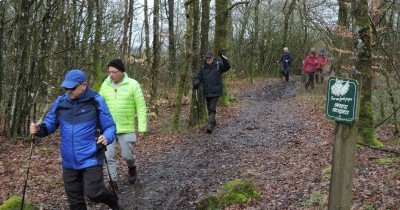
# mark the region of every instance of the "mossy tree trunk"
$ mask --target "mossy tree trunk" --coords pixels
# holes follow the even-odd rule
[[[176,107],[172,119],[171,129],[174,131],[178,129],[179,121],[179,117],[181,109],[181,102],[186,82],[187,74],[192,64],[191,59],[192,61],[192,50],[193,28],[193,16],[196,5],[198,5],[198,0],[189,0],[184,3],[185,7],[186,21],[186,29],[184,37],[185,49],[185,64],[180,73],[180,77],[176,101]]]
[[[336,34],[333,44],[334,60],[330,62],[334,65],[336,76],[342,76],[342,69],[341,67],[352,62],[347,59],[350,55],[343,53],[347,51],[351,51],[348,46],[351,46],[351,40],[348,39],[346,35],[350,33],[349,27],[350,19],[350,13],[349,0],[339,0],[339,9],[337,25],[335,36]]]
[[[93,51],[92,60],[93,58],[93,74],[94,76],[93,89],[98,90],[99,90],[104,78],[103,79],[102,62],[100,55],[101,53],[101,48],[102,26],[102,21],[103,13],[102,15],[103,8],[102,1],[100,0],[95,0],[96,15],[95,30],[94,36]]]
[[[216,12],[215,25],[215,29],[214,50],[216,55],[220,52],[228,53],[229,48],[228,43],[228,34],[229,12],[228,7],[230,3],[230,1],[226,0],[216,0],[215,2]],[[228,92],[226,86],[226,78],[224,74],[223,78],[224,82],[223,94],[220,98],[220,103],[224,105],[230,104],[229,103],[229,99]]]
[[[201,0],[201,10],[200,33],[200,48],[199,52],[194,55],[193,59],[196,59],[201,62],[203,61],[203,56],[206,51],[210,49],[209,42],[209,35],[208,35],[210,27],[210,0]],[[197,91],[197,96],[195,91],[192,92],[190,111],[189,122],[189,126],[194,126],[204,121],[207,117],[206,107],[205,103],[205,99],[202,90],[202,86],[200,86]],[[201,64],[200,65],[192,67],[192,73],[194,77]]]
[[[368,6],[368,0],[359,0],[354,2],[353,9],[352,13],[355,19],[355,22],[358,29],[357,34],[358,43],[357,46],[358,60],[356,64],[356,69],[361,73],[357,78],[360,83],[361,88],[360,101],[359,129],[359,133],[362,138],[363,143],[375,145],[374,128],[373,110],[372,97],[372,67],[371,44],[371,27],[369,19]]]

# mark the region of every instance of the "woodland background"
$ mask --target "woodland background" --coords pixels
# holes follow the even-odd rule
[[[59,86],[68,69],[81,68],[87,73],[92,87],[97,91],[107,74],[107,63],[114,58],[122,58],[127,66],[127,73],[141,84],[146,97],[150,120],[164,118],[167,122],[164,127],[173,132],[182,131],[188,126],[194,126],[205,121],[206,113],[202,95],[198,95],[200,109],[195,109],[196,98],[191,86],[191,79],[201,64],[204,51],[223,52],[230,60],[233,68],[223,76],[227,84],[232,84],[236,81],[245,81],[252,84],[255,79],[266,79],[280,77],[278,60],[284,46],[288,47],[294,58],[291,74],[301,74],[301,63],[311,47],[325,48],[330,60],[329,67],[340,77],[356,79],[360,84],[359,118],[356,122],[359,142],[380,147],[386,142],[376,137],[375,132],[381,129],[386,130],[384,136],[392,137],[393,148],[398,147],[399,121],[397,115],[399,108],[399,52],[400,0],[394,0],[225,0],[163,0],[143,1],[127,0],[122,1],[112,0],[0,0],[0,138],[5,139],[27,139],[28,124],[43,116],[47,105],[52,103],[56,96],[64,92]],[[222,105],[228,105],[236,98],[226,91],[220,101]],[[161,115],[159,107],[165,105],[173,108],[168,116]],[[190,106],[187,112],[182,113],[182,104]],[[376,173],[369,171],[367,166],[366,173]],[[313,97],[313,91],[308,96]]]
[[[224,0],[152,1],[150,5],[147,0],[141,1],[127,0],[123,1],[101,0],[86,1],[68,0],[0,0],[0,133],[8,138],[26,136],[29,122],[38,120],[43,114],[45,106],[53,101],[56,95],[63,93],[59,85],[67,69],[80,68],[87,72],[92,87],[97,90],[106,76],[106,66],[109,60],[119,57],[125,61],[128,74],[140,82],[146,94],[150,119],[159,116],[158,106],[162,103],[168,103],[176,108],[171,118],[170,129],[176,131],[187,125],[193,126],[205,120],[206,113],[200,93],[200,112],[195,111],[194,94],[191,90],[191,78],[200,65],[203,53],[208,50],[225,53],[234,67],[225,76],[224,80],[240,80],[247,77],[252,84],[253,78],[277,77],[279,73],[278,59],[284,46],[288,46],[294,58],[291,74],[299,74],[302,60],[311,47],[325,48],[330,58],[330,65],[338,76],[357,79],[361,87],[359,127],[359,140],[371,145],[382,146],[374,134],[376,127],[393,124],[393,133],[398,134],[398,121],[396,112],[399,108],[398,82],[400,5],[399,0],[268,0],[238,1]],[[181,103],[190,103],[190,116],[181,116]],[[232,98],[227,91],[220,103],[227,105]]]

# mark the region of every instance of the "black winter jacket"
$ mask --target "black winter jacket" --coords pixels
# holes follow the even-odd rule
[[[193,81],[193,87],[196,88],[201,84],[202,84],[203,90],[203,94],[207,97],[218,97],[222,95],[222,89],[223,87],[221,74],[227,71],[231,68],[231,66],[228,60],[222,56],[221,57],[222,62],[215,60],[209,66],[204,60],[204,63],[200,68],[197,73]]]

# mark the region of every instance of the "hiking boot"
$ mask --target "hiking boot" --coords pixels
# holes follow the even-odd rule
[[[206,131],[208,133],[212,133],[213,130],[216,124],[216,120],[215,117],[216,113],[214,112],[210,112],[208,118],[208,123]]]
[[[109,181],[108,186],[109,189],[113,191],[118,192],[118,186],[117,181]]]
[[[113,197],[113,201],[111,205],[109,205],[112,210],[120,210],[118,202],[118,197],[116,193],[115,193]]]
[[[129,167],[128,170],[128,179],[130,184],[134,184],[137,178],[137,167],[135,166],[131,167]]]
[[[206,132],[208,133],[212,133],[214,126],[213,126],[209,124],[207,126]]]

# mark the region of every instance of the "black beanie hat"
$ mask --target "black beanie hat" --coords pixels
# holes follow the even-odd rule
[[[121,59],[113,59],[108,65],[109,68],[111,66],[116,68],[120,71],[123,72],[125,71],[125,67]]]

